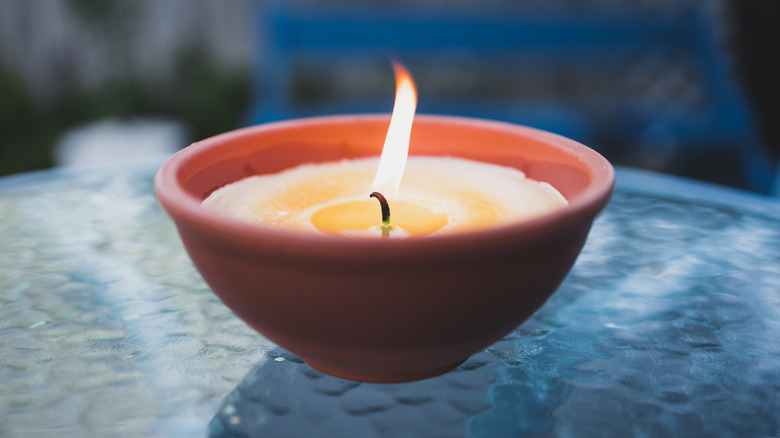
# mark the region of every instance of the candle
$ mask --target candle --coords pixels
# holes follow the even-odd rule
[[[155,175],[155,193],[164,209],[173,219],[183,243],[195,266],[213,291],[240,317],[270,340],[321,371],[344,378],[373,382],[400,382],[435,376],[459,366],[471,354],[483,350],[526,319],[560,286],[584,244],[594,218],[607,204],[614,184],[613,167],[596,152],[574,141],[536,129],[483,120],[447,116],[417,116],[409,147],[412,155],[394,195],[391,187],[377,190],[373,179],[390,118],[383,115],[331,116],[254,126],[203,140],[171,156]],[[492,178],[521,168],[532,179],[551,182],[570,204],[533,220],[501,226],[516,219],[505,213],[515,197],[522,198],[519,187]],[[250,221],[264,216],[280,223],[255,225],[211,210],[220,193],[228,193],[245,184],[259,184],[246,190],[247,200],[235,199],[239,215]],[[379,201],[368,196],[381,190],[390,203],[391,240],[406,230],[407,235],[421,236],[391,241],[382,238],[327,237],[325,235],[384,234]],[[550,193],[545,184],[521,179],[533,196],[546,200]],[[517,210],[529,214],[533,202],[517,201]],[[477,172],[467,166],[492,163],[500,166]],[[348,225],[357,220],[361,208],[370,224]],[[404,220],[407,205],[415,221]],[[458,231],[491,227],[481,232]],[[300,228],[306,232],[276,231]]]
[[[432,234],[482,229],[536,217],[566,205],[566,201],[551,185],[526,178],[522,172],[512,168],[457,158],[412,156],[408,161],[399,193],[388,200],[391,214],[392,237],[422,236]],[[272,175],[259,175],[246,178],[217,190],[204,201],[204,205],[243,220],[265,226],[298,231],[351,236],[381,235],[382,219],[379,203],[369,197],[369,189],[377,164],[376,158],[317,164],[307,164]]]
[[[205,206],[255,224],[274,228],[339,236],[401,238],[484,229],[537,217],[567,205],[567,200],[549,184],[528,179],[522,172],[514,168],[451,157],[407,156],[416,104],[416,91],[411,76],[401,64],[394,63],[396,78],[396,100],[381,157],[304,165],[273,174],[252,176],[220,188],[202,202]],[[386,215],[389,206],[389,221]]]

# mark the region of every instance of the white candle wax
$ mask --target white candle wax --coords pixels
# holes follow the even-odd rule
[[[397,196],[388,196],[392,228],[391,237],[418,236],[483,229],[534,218],[567,205],[565,198],[550,185],[527,178],[518,169],[451,157],[431,157],[411,156],[408,161]],[[328,163],[304,165],[275,174],[252,176],[220,188],[203,201],[204,206],[257,225],[295,231],[350,236],[381,235],[382,220],[379,203],[369,197],[369,187],[375,174],[378,160],[369,158]]]

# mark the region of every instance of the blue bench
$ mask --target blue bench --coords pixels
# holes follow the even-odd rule
[[[444,64],[443,68],[499,72],[524,71],[553,72],[565,90],[567,76],[579,81],[616,67],[638,72],[644,64],[654,67],[669,61],[683,63],[695,89],[695,98],[684,96],[658,101],[650,84],[644,93],[628,93],[604,80],[589,91],[580,82],[578,91],[525,99],[499,92],[452,96],[429,93],[425,83],[418,80],[419,98],[418,112],[474,116],[519,123],[545,129],[582,141],[618,162],[658,168],[689,167],[677,173],[693,172],[710,157],[726,157],[737,186],[767,193],[772,181],[771,168],[758,138],[750,110],[735,78],[712,21],[699,2],[682,1],[663,8],[639,9],[634,7],[526,8],[507,6],[473,10],[464,5],[433,9],[422,4],[393,8],[356,3],[354,7],[298,7],[283,1],[268,1],[257,6],[257,51],[254,82],[256,94],[249,118],[252,123],[315,115],[341,113],[389,112],[392,108],[393,84],[387,56],[397,57],[415,74]],[[317,74],[349,62],[384,66],[387,76],[386,95],[365,97],[330,95],[324,99],[302,99],[296,88],[296,78],[302,70]],[[616,82],[627,82],[619,74]]]

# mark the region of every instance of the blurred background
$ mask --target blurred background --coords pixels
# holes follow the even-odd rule
[[[3,0],[0,4],[0,176],[59,166],[95,166],[163,158],[192,142],[233,128],[293,117],[351,112],[390,112],[395,87],[388,58],[393,56],[406,64],[418,83],[419,112],[476,116],[531,125],[574,138],[603,153],[612,163],[674,174],[767,194],[780,194],[777,172],[780,117],[780,53],[777,49],[780,2],[773,0],[386,0],[294,0]]]

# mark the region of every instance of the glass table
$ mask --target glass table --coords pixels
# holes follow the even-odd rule
[[[595,223],[586,246],[565,283],[534,316],[508,336],[443,376],[406,384],[364,384],[330,377],[314,370],[247,327],[212,294],[188,260],[171,222],[155,202],[151,182],[158,163],[143,167],[73,172],[54,170],[0,179],[0,435],[17,437],[150,436],[500,437],[535,436],[621,437],[630,436],[711,436],[760,437],[780,435],[780,203],[769,198],[621,168],[613,201]]]

